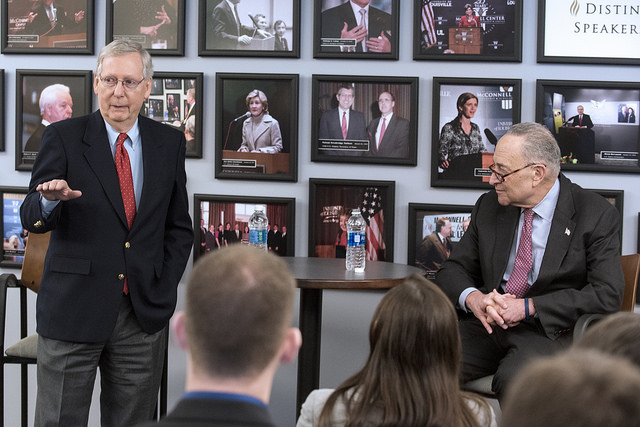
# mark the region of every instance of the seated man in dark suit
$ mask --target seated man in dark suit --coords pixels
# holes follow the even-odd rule
[[[444,261],[449,257],[452,247],[451,236],[450,238],[452,227],[450,221],[445,217],[437,219],[436,228],[433,233],[426,236],[418,247],[416,258],[416,264],[426,271],[435,273],[441,266]]]
[[[586,128],[591,129],[594,125],[589,115],[584,114],[584,108],[581,104],[577,108],[578,114],[568,119],[567,122],[572,122],[572,127],[582,128]]]
[[[389,92],[383,92],[379,95],[378,104],[381,113],[381,117],[374,119],[370,124],[368,130],[370,143],[369,156],[382,157],[405,158],[409,157],[409,121],[394,114],[395,98],[393,94]]]
[[[345,41],[339,46],[323,46],[319,49],[323,52],[341,51],[346,52],[365,52],[386,53],[391,52],[392,28],[392,16],[370,5],[370,0],[350,0],[338,6],[323,11],[321,17],[322,39],[341,39]]]
[[[174,410],[157,424],[164,426],[218,425],[256,426],[274,426],[267,409],[274,375],[280,363],[289,363],[295,360],[301,341],[300,330],[291,326],[296,283],[285,262],[275,255],[244,245],[235,245],[207,255],[197,262],[187,284],[184,311],[176,313],[172,323],[174,336],[179,345],[188,352],[186,393]]]
[[[490,181],[495,189],[479,197],[473,210],[469,227],[448,260],[444,262],[436,277],[437,283],[461,311],[468,314],[461,319],[460,326],[463,348],[462,380],[467,381],[495,373],[492,388],[500,400],[510,380],[531,358],[556,352],[571,344],[572,331],[579,316],[584,313],[611,313],[620,310],[624,283],[620,260],[620,217],[615,208],[598,194],[583,189],[560,174],[560,151],[554,138],[545,126],[535,123],[521,123],[513,126],[497,143]]]

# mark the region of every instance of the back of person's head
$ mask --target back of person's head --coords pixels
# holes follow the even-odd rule
[[[146,79],[153,77],[153,66],[152,59],[148,51],[139,43],[125,39],[116,39],[101,49],[97,59],[96,76],[101,77],[102,64],[105,58],[123,56],[138,52],[141,58],[143,66],[143,78]]]
[[[192,138],[195,138],[196,135],[195,122],[196,121],[195,116],[191,116],[186,120],[185,125],[185,129]]]
[[[534,361],[520,372],[508,388],[502,411],[502,426],[507,427],[623,427],[640,426],[640,370],[625,359],[600,352],[596,350],[581,350],[573,350],[551,357],[542,358]]]
[[[619,312],[608,316],[588,328],[586,332],[572,344],[574,349],[595,349],[607,353],[626,358],[640,368],[640,314],[629,312]]]
[[[331,416],[335,403],[342,398],[346,406],[347,425],[392,425],[415,426],[440,425],[476,426],[475,416],[465,402],[459,387],[459,376],[461,361],[461,343],[456,312],[450,301],[437,286],[422,276],[414,274],[392,289],[383,297],[374,314],[369,331],[370,353],[363,369],[341,384],[329,398],[320,417],[320,426],[331,426]],[[480,403],[482,410],[489,410]]]
[[[261,373],[277,355],[292,321],[295,280],[285,262],[275,255],[244,245],[233,245],[207,255],[197,262],[188,280],[185,304],[185,328],[193,365],[203,374],[217,379],[251,378]]]
[[[512,126],[505,134],[522,138],[521,153],[524,159],[528,163],[540,163],[545,165],[548,171],[548,176],[555,180],[560,172],[560,160],[561,154],[560,149],[554,137],[548,129],[542,124],[531,122],[524,122]]]

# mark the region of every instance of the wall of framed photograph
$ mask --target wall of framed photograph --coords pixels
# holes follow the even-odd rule
[[[360,7],[354,3],[332,0],[314,0],[314,58],[364,59],[380,59],[397,60],[399,47],[398,33],[399,23],[399,0],[380,0],[367,4],[368,8]]]
[[[198,44],[198,54],[202,56],[240,56],[300,58],[300,14],[301,0],[269,0],[262,2],[235,2],[235,11],[231,8],[230,3],[224,0],[198,0],[199,21]]]
[[[202,158],[203,134],[203,73],[184,73],[154,72],[150,97],[144,102],[141,113],[148,117],[180,130],[185,134],[186,143],[186,158]]]
[[[393,229],[395,206],[395,181],[333,180],[329,179],[309,178],[309,237],[308,256],[327,258],[346,258],[346,223],[353,210],[359,209],[367,223],[366,232],[366,259],[377,261],[393,261]]]
[[[5,70],[0,68],[0,135],[2,135],[0,138],[0,152],[5,151],[5,104]]]
[[[1,43],[1,53],[58,54],[94,54],[94,0],[56,0],[53,8],[47,10],[42,2],[35,2],[28,0],[2,1]]]
[[[312,82],[312,151],[311,160],[322,162],[374,163],[405,165],[415,166],[417,162],[418,88],[418,77],[406,77],[356,76],[312,75]]]
[[[185,47],[185,6],[186,0],[118,0],[107,2],[106,39],[107,43],[115,39],[126,39],[135,41],[141,44],[153,55],[164,55],[183,56]]]
[[[0,187],[0,195],[2,199],[2,215],[0,225],[2,232],[3,241],[2,256],[0,260],[0,267],[21,268],[24,257],[24,253],[28,240],[28,233],[22,226],[20,218],[20,207],[26,196],[28,188],[24,187]]]
[[[233,244],[249,244],[249,220],[255,209],[262,209],[269,221],[269,228],[267,242],[269,251],[280,256],[292,256],[295,252],[295,198],[253,197],[226,195],[217,195],[195,194],[193,203],[194,209],[193,217],[194,221],[194,263],[201,256]]]
[[[433,94],[431,180],[431,186],[490,188],[489,179],[491,173],[488,168],[493,162],[493,153],[497,142],[513,124],[520,122],[520,109],[521,79],[481,79],[433,77]]]
[[[238,74],[216,73],[216,121],[217,125],[215,170],[217,178],[252,179],[290,181],[297,181],[298,115],[298,75],[286,74]]]
[[[522,62],[522,5],[524,0],[495,0],[476,2],[465,0],[436,1],[431,0],[414,0],[413,40],[414,60],[429,59],[459,61],[489,61]]]
[[[45,128],[51,123],[70,118],[82,116],[90,113],[92,109],[92,72],[80,70],[16,70],[16,113],[16,128],[21,132],[16,132],[15,147],[15,170],[31,170],[40,147],[40,141]]]
[[[538,0],[538,34],[537,57],[538,62],[640,65],[640,41],[638,37],[637,17],[640,12],[640,5],[622,2],[614,3],[604,1],[582,2],[571,0]]]
[[[640,84],[630,82],[536,80],[536,121],[545,125],[554,135],[561,149],[562,161],[562,169],[567,171],[616,172],[639,173],[638,154],[640,150],[640,122],[636,117],[640,102]]]

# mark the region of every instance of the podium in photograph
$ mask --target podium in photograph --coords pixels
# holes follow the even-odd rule
[[[275,37],[271,37],[266,39],[261,39],[254,37],[251,41],[249,45],[241,45],[237,48],[243,50],[258,50],[273,51],[275,46]]]
[[[457,54],[482,54],[482,49],[483,37],[481,28],[467,28],[456,27],[452,28],[449,28],[449,49],[453,51]]]
[[[593,130],[585,128],[569,127],[560,127],[559,130],[558,144],[560,148],[562,156],[572,155],[572,157],[578,159],[579,162],[585,164],[591,164],[595,163],[595,134]]]

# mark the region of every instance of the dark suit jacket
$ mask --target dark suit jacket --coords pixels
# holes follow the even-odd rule
[[[287,51],[289,50],[288,46],[288,42],[286,38],[282,37],[283,38],[279,38],[278,36],[275,36],[275,39],[274,50],[279,51]]]
[[[265,408],[248,402],[200,398],[189,398],[180,400],[175,408],[157,423],[147,423],[138,427],[151,427],[155,426],[176,427],[203,426],[216,427],[275,427],[268,412]]]
[[[446,238],[447,245],[443,244],[436,231],[430,235],[426,236],[418,247],[416,259],[416,264],[427,271],[437,271],[448,257],[447,251],[451,252],[452,245],[450,238]]]
[[[29,232],[40,233],[52,231],[37,302],[37,330],[43,337],[74,342],[102,342],[109,337],[115,325],[122,299],[123,281],[119,275],[126,274],[132,303],[138,322],[147,333],[153,333],[165,327],[175,308],[178,284],[184,270],[194,239],[188,207],[185,166],[185,141],[182,133],[139,115],[139,126],[142,143],[144,182],[136,217],[129,231],[114,161],[102,115],[98,111],[90,115],[58,122],[48,126],[43,135],[41,149],[34,165],[28,193],[21,207],[22,224]],[[43,217],[36,185],[54,179],[66,179],[72,189],[83,191],[81,197],[58,204],[47,219]]]
[[[56,26],[52,29],[47,13],[43,4],[41,4],[32,11],[33,13],[37,14],[33,21],[25,26],[24,34],[48,35],[47,36],[72,33],[80,31],[79,24],[75,22],[75,17],[73,13],[68,14],[63,7],[58,6],[56,2],[54,2],[54,7],[56,10]]]
[[[328,111],[327,111],[321,116],[318,135],[319,139],[343,139],[341,124],[341,118],[339,114],[339,110],[337,107]],[[364,116],[361,112],[351,109],[349,112],[349,123],[346,140],[368,140],[368,138]]]
[[[385,131],[380,146],[376,148],[376,132],[381,118],[377,118],[372,121],[369,126],[368,131],[370,142],[369,156],[382,157],[407,158],[409,155],[409,121],[394,114],[386,125]]]
[[[573,328],[578,317],[585,313],[610,313],[620,310],[624,285],[620,261],[620,218],[615,208],[599,195],[575,185],[561,174],[560,179],[560,192],[538,278],[525,296],[533,299],[537,318],[547,337],[555,339],[568,332]],[[475,287],[486,293],[499,287],[508,262],[509,254],[519,221],[520,208],[509,206],[505,207],[498,205],[496,191],[490,191],[480,197],[473,208],[470,226],[449,258],[442,266],[435,280],[456,306],[461,292],[468,287]]]
[[[223,0],[214,8],[212,21],[213,25],[213,31],[212,46],[207,47],[217,49],[232,49],[234,50],[238,48],[238,37],[242,35],[252,35],[253,29],[249,27],[241,25],[239,35],[238,29],[234,15],[234,11],[230,8],[226,1]]]
[[[28,139],[25,146],[24,151],[29,152],[38,152],[40,148],[41,141],[42,135],[46,127],[41,121],[38,126],[35,130],[33,134]]]
[[[567,121],[572,121],[572,126],[586,126],[590,129],[593,128],[594,125],[589,115],[585,114],[583,114],[583,116],[582,125],[580,125],[579,119],[579,115],[575,115]]]
[[[347,2],[340,5],[324,11],[321,16],[322,34],[322,38],[340,38],[341,32],[346,21],[349,31],[358,25],[358,21],[348,0]],[[367,38],[376,38],[380,36],[383,31],[385,35],[393,45],[392,16],[370,5],[369,7],[368,32]],[[336,47],[321,47],[321,52],[327,52],[340,51],[340,46]],[[362,46],[359,42],[356,47],[356,52],[362,52]]]

